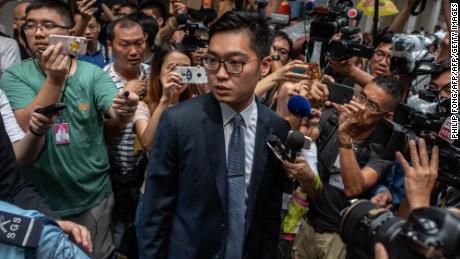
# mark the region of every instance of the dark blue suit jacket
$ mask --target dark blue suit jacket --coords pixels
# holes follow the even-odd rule
[[[156,259],[165,258],[189,259],[223,258],[225,248],[227,204],[226,200],[227,182],[225,170],[226,156],[222,117],[220,107],[213,95],[208,94],[193,99],[166,110],[161,117],[151,153],[145,189],[141,236],[139,242],[140,258]],[[248,193],[246,226],[241,226],[246,232],[244,258],[276,258],[280,226],[280,216],[283,181],[285,175],[280,163],[268,148],[266,144],[269,135],[274,134],[285,140],[289,129],[289,124],[262,104],[257,103],[258,115],[253,167]]]

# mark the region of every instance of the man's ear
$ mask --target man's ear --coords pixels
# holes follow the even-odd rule
[[[263,77],[267,76],[269,74],[272,62],[272,60],[271,56],[266,56],[268,57],[263,58],[261,64],[261,69],[260,76]]]
[[[395,120],[394,119],[394,112],[388,112],[385,114],[385,118],[389,119],[391,121]]]
[[[163,27],[165,22],[164,18],[161,17],[157,19],[157,22],[159,26],[159,28],[162,28]]]
[[[108,48],[112,48],[112,45],[110,40],[108,40],[106,41],[106,45]]]

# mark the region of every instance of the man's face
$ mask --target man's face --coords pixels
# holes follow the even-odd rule
[[[162,17],[161,16],[157,10],[152,8],[144,8],[146,9],[142,9],[141,12],[146,15],[151,17],[156,20],[160,28],[163,27],[164,23],[164,18]]]
[[[371,75],[376,76],[391,76],[392,74],[390,70],[391,50],[391,44],[389,43],[382,43],[378,45],[378,46],[374,51],[374,53],[369,63]]]
[[[284,39],[280,37],[276,37],[273,41],[271,49],[271,55],[279,55],[280,57],[280,62],[284,65],[288,63],[289,59],[289,50],[290,52],[289,46],[289,42]]]
[[[128,69],[139,69],[140,64],[142,63],[145,57],[146,47],[145,37],[142,28],[138,25],[133,26],[130,28],[122,28],[117,25],[114,29],[114,38],[111,44],[117,67]]]
[[[213,60],[224,61],[228,64],[227,68],[221,62],[217,71],[208,71],[209,85],[214,96],[219,101],[227,104],[235,110],[240,111],[246,107],[253,96],[255,87],[261,74],[268,72],[270,65],[270,60],[268,57],[258,58],[255,51],[250,46],[250,38],[247,32],[224,32],[216,33],[210,40],[208,52],[208,61]],[[226,70],[241,67],[242,66],[241,73],[230,73]]]
[[[451,84],[450,86],[451,80],[451,75],[450,71],[446,71],[442,73],[441,73],[439,77],[435,78],[432,78],[431,83],[430,81],[430,86],[438,91],[439,91],[439,97],[451,98]]]
[[[70,27],[58,12],[55,10],[47,8],[43,8],[30,11],[27,16],[25,25],[27,40],[30,48],[33,53],[39,52],[43,52],[47,48],[49,44],[49,35],[70,35],[74,32],[68,27]],[[26,28],[29,26],[30,30]]]
[[[26,10],[27,6],[31,3],[25,2],[23,3],[19,3],[14,9],[14,14],[13,27],[14,29],[19,31],[26,20]]]
[[[83,35],[86,39],[87,38],[90,43],[97,43],[100,31],[100,25],[97,21],[95,17],[93,15],[90,20],[85,29]]]
[[[390,109],[389,105],[392,100],[392,96],[387,93],[384,89],[378,86],[374,82],[370,82],[362,89],[361,93],[356,94],[361,95],[365,97],[366,101],[365,100],[366,110],[363,117],[364,119],[360,126],[365,127],[373,126],[377,124],[381,118],[389,116],[390,111],[388,110]]]

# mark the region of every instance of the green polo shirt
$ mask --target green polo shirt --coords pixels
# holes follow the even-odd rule
[[[32,181],[42,196],[46,198],[52,209],[64,217],[84,212],[101,202],[111,191],[111,185],[108,172],[109,168],[109,161],[103,133],[104,115],[111,105],[116,92],[116,88],[111,79],[103,70],[96,66],[85,62],[78,61],[77,70],[67,81],[67,87],[63,97],[67,108],[61,112],[63,121],[69,125],[70,144],[56,145],[53,126],[49,130],[45,147],[40,157],[33,165],[23,168],[23,175]],[[6,70],[0,82],[0,88],[4,90],[14,110],[24,108],[32,102],[44,84],[45,77],[33,60],[28,60]]]

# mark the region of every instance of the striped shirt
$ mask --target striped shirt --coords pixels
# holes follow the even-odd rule
[[[108,147],[109,156],[111,168],[115,168],[119,170],[123,175],[129,173],[134,169],[138,156],[135,151],[134,146],[135,139],[136,135],[133,128],[133,123],[129,122],[126,127],[126,128],[121,131],[119,136],[114,139],[113,144]],[[119,92],[122,91],[127,81],[123,78],[115,71],[113,62],[104,68],[104,71],[108,73],[116,87]],[[148,65],[144,64],[141,64],[140,71],[140,79],[145,80],[149,78],[149,74],[150,70]]]

